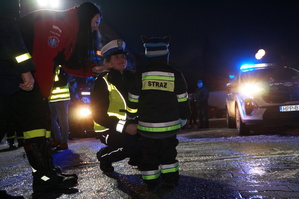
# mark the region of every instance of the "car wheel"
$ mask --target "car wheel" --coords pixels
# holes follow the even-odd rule
[[[235,128],[236,127],[236,123],[234,119],[231,117],[229,115],[228,111],[226,111],[226,119],[227,127],[230,128]]]
[[[238,107],[236,107],[236,127],[239,135],[243,136],[245,135],[249,135],[250,131],[250,128],[248,126],[247,127],[245,123],[243,123],[240,115]]]

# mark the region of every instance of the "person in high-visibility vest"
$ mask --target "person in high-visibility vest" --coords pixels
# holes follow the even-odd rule
[[[121,40],[113,40],[107,44],[100,50],[104,59],[104,65],[108,65],[111,67],[110,72],[98,76],[94,83],[91,95],[91,104],[92,116],[95,124],[94,129],[102,143],[106,144],[107,146],[102,148],[97,154],[97,157],[100,162],[100,169],[104,172],[112,172],[115,170],[111,163],[130,157],[129,164],[136,166],[138,165],[140,154],[140,146],[139,136],[137,133],[137,125],[127,120],[127,115],[126,111],[127,105],[127,99],[130,82],[133,79],[134,71],[126,69],[127,63],[125,48],[125,42]]]
[[[182,73],[168,64],[169,54],[169,37],[159,38],[150,38],[142,37],[145,49],[145,55],[148,60],[147,66],[143,69],[137,72],[135,76],[135,80],[129,90],[129,110],[134,110],[138,119],[138,131],[142,137],[142,145],[143,145],[141,162],[139,166],[143,181],[150,187],[154,187],[159,184],[162,178],[166,186],[176,186],[179,178],[179,164],[176,158],[177,154],[176,146],[179,144],[175,134],[184,126],[190,113],[190,109],[188,101],[187,85]]]
[[[70,95],[69,84],[67,80],[67,74],[59,64],[55,70],[54,86],[50,97],[49,98],[49,104],[51,115],[51,131],[53,134],[54,141],[52,146],[57,148],[55,150],[63,150],[68,149],[69,124],[68,119],[68,111],[70,100]]]

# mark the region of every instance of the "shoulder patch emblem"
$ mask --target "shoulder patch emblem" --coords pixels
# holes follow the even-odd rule
[[[53,48],[57,47],[60,41],[59,40],[56,36],[50,36],[48,39],[48,45],[52,48]]]

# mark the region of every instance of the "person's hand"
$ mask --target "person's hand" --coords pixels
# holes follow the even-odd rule
[[[19,87],[23,90],[27,91],[31,91],[33,89],[35,80],[34,79],[31,73],[32,72],[25,72],[27,73],[22,73],[21,76],[23,80],[23,83],[19,84]]]
[[[92,72],[98,74],[100,74],[104,72],[109,72],[112,67],[111,64],[104,62],[104,64],[100,66],[101,65],[97,65],[92,68]]]
[[[128,124],[125,129],[125,132],[131,135],[133,135],[137,134],[137,124]]]

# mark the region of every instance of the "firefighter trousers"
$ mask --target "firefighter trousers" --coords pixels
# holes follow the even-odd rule
[[[177,153],[176,146],[178,145],[178,141],[176,135],[171,137],[162,139],[155,139],[144,137],[142,141],[143,146],[142,151],[143,152],[140,167],[142,178],[145,183],[149,185],[153,185],[158,184],[162,179],[166,183],[173,184],[177,184],[179,179],[178,162],[176,159]]]

